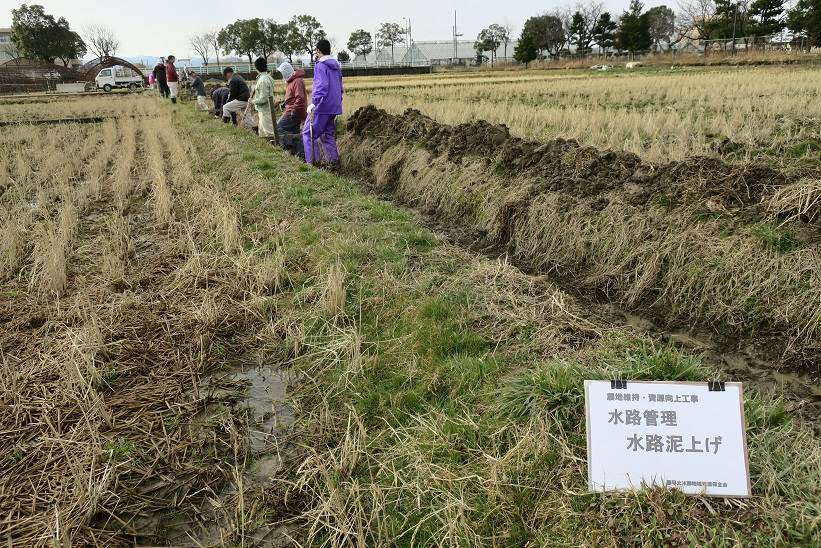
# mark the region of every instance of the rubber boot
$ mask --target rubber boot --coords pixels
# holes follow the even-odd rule
[[[222,119],[223,123],[227,124],[228,123],[232,120],[231,119],[230,117],[223,117]]]
[[[233,125],[237,126],[238,124],[236,113],[231,112],[231,120]]]
[[[175,98],[171,98],[171,100],[172,104],[176,104],[177,103],[177,99]]]

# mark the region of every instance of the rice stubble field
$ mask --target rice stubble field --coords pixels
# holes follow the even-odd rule
[[[754,383],[745,400],[754,498],[743,500],[688,497],[663,489],[609,495],[587,494],[582,379],[613,377],[703,381],[727,376],[724,365],[607,312],[609,304],[731,334],[735,340],[782,340],[765,363],[817,379],[818,286],[818,190],[808,152],[786,166],[753,167],[714,152],[709,162],[682,156],[661,170],[651,156],[590,148],[591,142],[545,139],[535,144],[514,139],[520,133],[477,122],[453,129],[414,112],[399,118],[371,108],[350,116],[341,144],[349,179],[306,166],[247,134],[148,97],[73,98],[46,105],[0,104],[4,117],[103,116],[103,123],[41,127],[22,125],[0,135],[0,178],[3,231],[0,353],[4,443],[0,451],[0,538],[14,545],[128,545],[137,544],[444,546],[712,544],[717,545],[814,545],[818,540],[819,442],[813,428],[818,396],[767,390],[766,383]],[[248,404],[256,389],[268,387],[287,370],[287,410],[268,397],[268,408]],[[808,125],[798,140],[818,136]],[[351,80],[346,108],[356,101]]]

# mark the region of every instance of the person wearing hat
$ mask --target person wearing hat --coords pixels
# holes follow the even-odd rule
[[[269,103],[269,98],[272,99],[274,94],[274,82],[272,77],[269,73],[266,59],[261,57],[256,59],[254,64],[258,74],[255,86],[255,90],[254,97],[252,101],[258,114],[258,120],[259,128],[258,132],[261,137],[275,137],[273,115]]]
[[[283,114],[280,118],[277,124],[277,128],[280,134],[295,134],[299,133],[302,122],[304,122],[307,116],[307,94],[304,80],[305,72],[302,68],[295,70],[289,62],[284,62],[277,68],[286,83],[285,97],[281,105],[283,109]]]
[[[322,39],[317,42],[315,53],[319,58],[314,67],[312,97],[307,109],[308,121],[303,129],[303,140],[306,163],[314,163],[318,154],[315,139],[321,142],[325,157],[333,170],[339,166],[339,157],[336,141],[336,117],[342,114],[342,101],[344,92],[341,66],[337,60],[330,55],[331,51],[330,42],[326,39]]]

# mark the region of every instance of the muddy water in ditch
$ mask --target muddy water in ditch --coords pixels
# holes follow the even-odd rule
[[[290,409],[285,402],[288,386],[291,380],[288,373],[275,367],[264,365],[256,365],[247,369],[234,372],[229,376],[229,380],[241,382],[247,386],[245,397],[237,404],[249,410],[250,416],[248,437],[251,451],[254,454],[279,445],[279,439],[286,428],[293,423],[293,416]]]
[[[194,424],[206,427],[227,413],[240,411],[247,414],[247,431],[242,433],[247,446],[247,460],[240,455],[231,480],[199,507],[187,509],[177,515],[156,515],[134,521],[137,538],[162,539],[167,546],[219,546],[230,545],[225,538],[227,531],[232,529],[230,522],[233,518],[238,496],[244,492],[272,487],[286,457],[293,450],[285,439],[288,429],[295,422],[292,412],[286,401],[289,386],[295,381],[289,372],[275,365],[251,362],[227,374],[216,375],[207,381],[207,387],[199,389],[207,392],[208,400],[213,402],[194,420]],[[288,545],[287,528],[262,526],[247,532],[246,545],[261,548],[274,548]]]
[[[760,358],[754,348],[737,348],[731,350],[719,342],[708,332],[684,329],[674,330],[666,330],[656,325],[653,321],[635,314],[628,313],[612,305],[607,305],[605,309],[623,325],[694,353],[701,354],[708,363],[718,366],[725,373],[721,377],[730,380],[741,380],[765,393],[783,394],[787,399],[788,407],[797,411],[811,421],[817,430],[821,429],[821,424],[816,420],[821,414],[821,385],[812,374],[778,369],[777,365]]]

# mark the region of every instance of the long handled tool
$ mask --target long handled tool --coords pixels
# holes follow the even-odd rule
[[[311,154],[311,164],[315,166],[316,164],[316,151],[314,135],[313,128],[313,112],[308,117],[309,128],[312,153]]]
[[[279,146],[280,142],[278,133],[277,122],[274,103],[273,98],[269,96],[268,101],[268,105],[272,121],[274,134],[274,140],[276,145]]]

